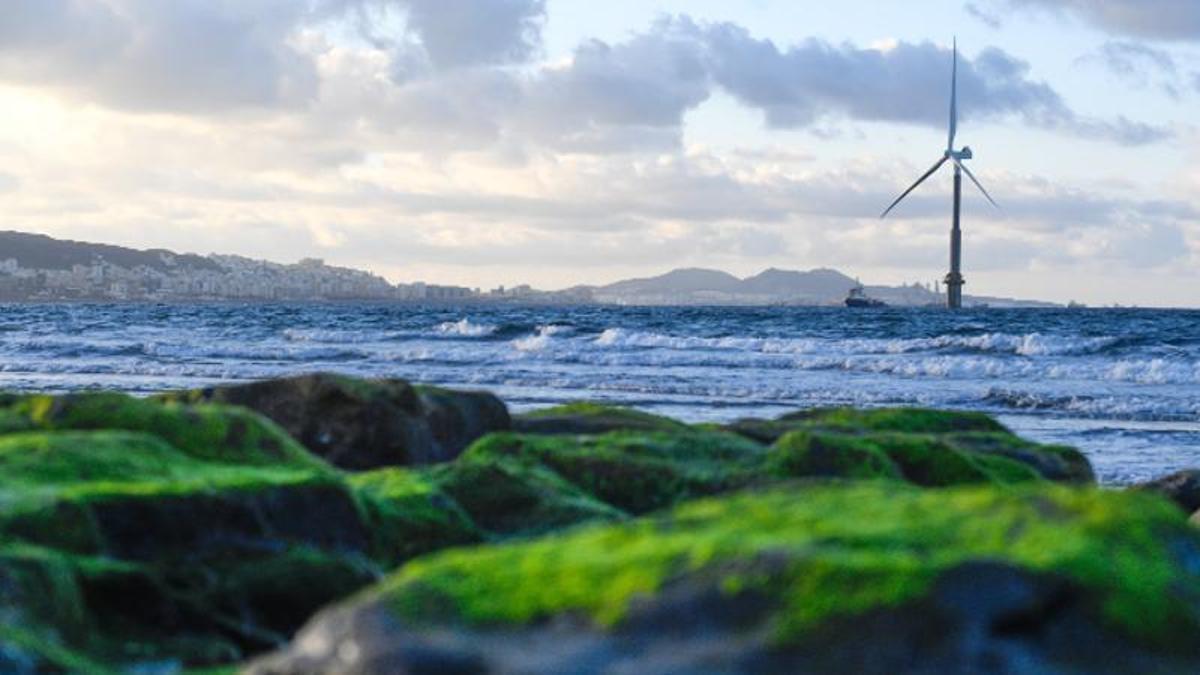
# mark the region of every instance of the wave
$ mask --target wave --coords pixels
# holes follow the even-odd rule
[[[555,337],[564,337],[572,335],[577,331],[574,326],[552,324],[539,326],[534,334],[512,340],[512,347],[521,352],[538,352],[546,349]]]
[[[498,327],[494,325],[474,323],[465,318],[460,320],[451,322],[449,321],[439,324],[434,330],[439,334],[449,336],[474,338],[490,336],[496,333]]]
[[[370,358],[370,352],[357,349],[328,346],[299,347],[287,345],[276,345],[266,344],[254,347],[246,345],[208,345],[149,343],[141,346],[141,353],[147,356],[163,359],[215,359],[232,362],[243,361],[275,361],[308,362],[350,361]]]
[[[1130,339],[1109,336],[1095,337],[1060,336],[1037,333],[1020,334],[990,333],[975,335],[948,334],[925,338],[858,338],[840,339],[752,337],[732,336],[712,337],[678,336],[658,333],[631,331],[621,328],[608,328],[595,338],[595,345],[614,348],[694,350],[723,350],[747,352],[807,354],[813,353],[870,354],[899,354],[927,351],[970,352],[1008,354],[1023,356],[1063,356],[1099,354],[1130,346]]]
[[[394,341],[418,336],[420,334],[395,331],[385,331],[354,329],[335,329],[290,328],[280,331],[282,336],[287,342],[310,343],[356,344]]]
[[[1060,414],[1092,419],[1117,419],[1143,421],[1173,421],[1196,422],[1200,416],[1200,401],[1184,397],[1160,397],[1144,395],[1119,395],[1063,394],[996,388],[987,391],[980,401],[986,406],[1023,412]]]

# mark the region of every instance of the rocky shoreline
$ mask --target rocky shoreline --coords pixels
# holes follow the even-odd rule
[[[1200,506],[1200,473],[1185,472],[1128,490],[1100,489],[1086,458],[1073,448],[1029,443],[982,414],[912,409],[822,409],[719,425],[692,425],[638,411],[580,403],[515,416],[492,394],[326,375],[314,375],[136,399],[111,392],[59,396],[0,394],[0,672],[488,673],[897,672],[1200,672],[1200,530],[1187,520]]]

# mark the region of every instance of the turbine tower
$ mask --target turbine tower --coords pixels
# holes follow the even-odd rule
[[[960,309],[962,305],[962,287],[965,282],[961,272],[961,241],[960,216],[961,206],[962,176],[964,172],[994,207],[1000,208],[963,162],[974,157],[971,150],[967,145],[957,152],[954,148],[957,126],[956,82],[957,78],[957,48],[955,39],[953,48],[952,79],[950,103],[948,143],[943,156],[910,187],[899,196],[881,215],[881,219],[886,217],[901,201],[948,161],[954,162],[953,210],[950,243],[950,270],[945,279],[947,294],[947,306],[951,309]]]

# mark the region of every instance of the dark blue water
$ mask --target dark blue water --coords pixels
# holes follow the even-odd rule
[[[826,405],[919,405],[988,411],[1027,437],[1075,445],[1088,453],[1105,481],[1123,483],[1200,463],[1200,312],[1133,310],[979,310],[954,314],[938,310],[865,310],[794,308],[422,308],[376,305],[0,305],[0,388],[51,391],[98,387],[140,392],[324,370],[495,390],[517,410],[579,397],[619,402],[698,421],[772,415],[799,407]]]

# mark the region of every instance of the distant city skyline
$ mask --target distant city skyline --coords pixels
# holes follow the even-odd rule
[[[937,177],[881,223],[877,215],[912,179],[928,149],[944,143],[951,40],[957,35],[960,52],[960,143],[979,148],[978,174],[1004,210],[996,213],[974,194],[963,202],[967,294],[1155,306],[1200,306],[1200,3],[1181,0],[930,0],[909,3],[676,0],[183,0],[78,0],[68,3],[9,0],[0,34],[0,227],[134,247],[229,253],[273,260],[318,259],[404,281],[491,288],[526,283],[545,289],[603,283],[685,267],[719,268],[743,276],[768,268],[831,267],[881,283],[928,282],[945,275],[949,175]]]

